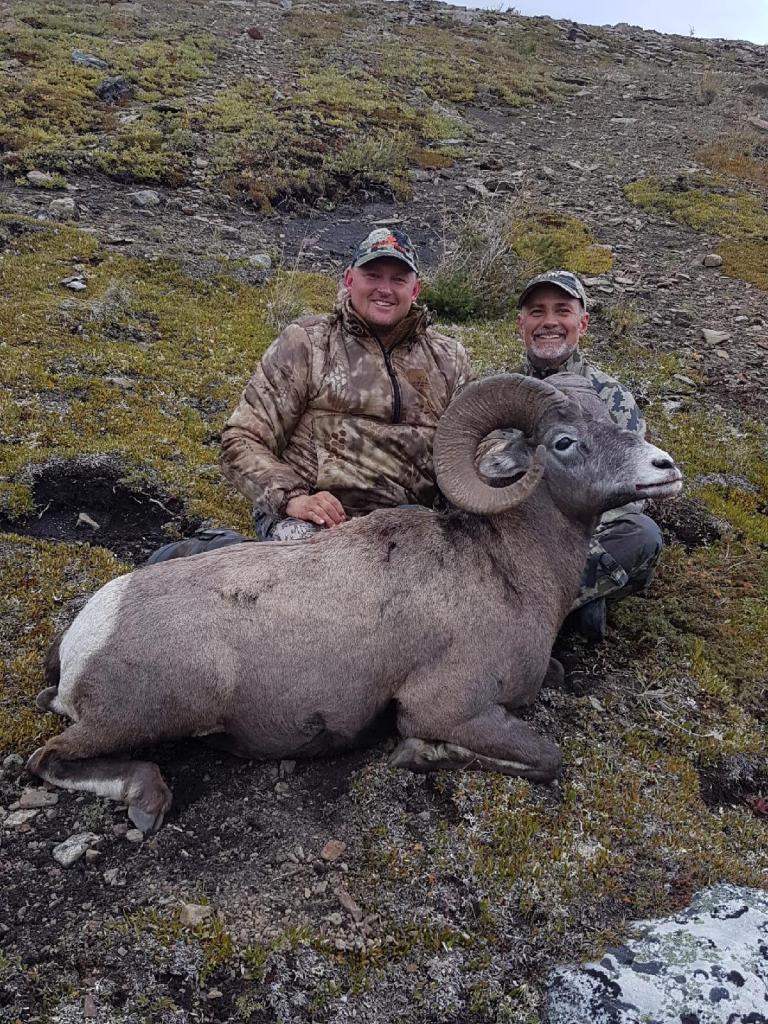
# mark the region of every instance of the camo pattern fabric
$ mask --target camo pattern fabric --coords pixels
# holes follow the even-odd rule
[[[590,539],[589,551],[579,593],[572,606],[571,611],[599,598],[611,596],[616,598],[645,592],[652,581],[662,548],[662,539],[658,527],[651,518],[641,513],[626,511],[607,522],[601,521]]]
[[[632,394],[617,381],[588,361],[577,348],[565,363],[555,368],[538,368],[527,362],[520,372],[527,376],[544,379],[557,373],[571,373],[586,378],[602,401],[606,404],[611,418],[620,426],[645,437],[646,427],[643,417]]]
[[[430,506],[437,492],[431,454],[437,422],[457,390],[471,377],[468,357],[461,344],[429,327],[425,309],[414,304],[385,348],[366,323],[357,316],[345,292],[331,315],[305,318],[289,325],[268,349],[244,391],[239,404],[222,431],[222,472],[251,502],[257,511],[280,517],[292,497],[326,490],[337,496],[348,515],[364,514],[374,509],[412,503]]]

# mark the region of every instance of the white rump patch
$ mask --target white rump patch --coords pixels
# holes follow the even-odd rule
[[[89,659],[105,647],[117,630],[119,610],[123,596],[130,584],[130,573],[111,581],[99,590],[84,607],[62,638],[59,651],[61,671],[58,693],[50,705],[55,711],[76,720],[72,699],[78,681],[86,670]]]

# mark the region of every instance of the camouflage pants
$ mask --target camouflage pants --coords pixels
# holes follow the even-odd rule
[[[580,591],[572,606],[572,611],[591,601],[604,597],[615,599],[645,591],[651,582],[663,545],[660,531],[653,519],[641,513],[628,512],[608,522],[599,524],[591,539],[588,559],[584,572]]]
[[[256,537],[260,541],[293,541],[304,540],[324,528],[316,524],[291,517],[281,518],[253,509],[253,519]]]

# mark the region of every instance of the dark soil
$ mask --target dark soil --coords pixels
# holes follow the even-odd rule
[[[37,510],[34,515],[20,520],[0,517],[0,530],[41,539],[70,543],[94,543],[107,548],[127,562],[142,562],[153,550],[169,541],[168,525],[184,533],[191,533],[199,524],[191,522],[183,513],[183,504],[177,499],[170,499],[147,486],[141,489],[132,488],[124,479],[124,472],[119,462],[109,457],[84,457],[72,460],[58,460],[34,468],[33,494]]]

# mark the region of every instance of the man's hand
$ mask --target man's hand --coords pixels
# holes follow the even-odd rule
[[[285,511],[288,516],[332,528],[346,521],[347,517],[341,504],[336,497],[329,492],[323,491],[312,495],[298,496],[289,500],[285,507]]]

